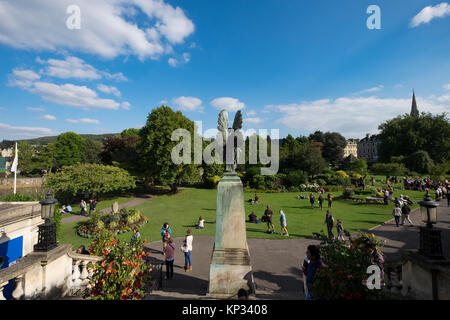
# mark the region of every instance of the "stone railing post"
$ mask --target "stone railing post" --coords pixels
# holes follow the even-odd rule
[[[0,284],[0,301],[2,300],[6,300],[6,299],[3,294],[3,290],[6,285],[8,284],[8,281],[5,282],[1,283]]]
[[[88,284],[90,279],[89,279],[88,275],[89,275],[87,270],[87,266],[89,263],[89,261],[87,260],[82,260],[80,264],[82,270],[80,275],[81,285],[85,286],[86,285]]]
[[[24,274],[20,275],[15,278],[15,288],[13,292],[12,291],[12,296],[15,300],[19,300],[23,298],[25,292],[24,291]]]
[[[73,264],[72,279],[72,288],[75,289],[80,289],[81,285],[80,272],[79,265],[81,261],[79,260],[73,260]]]

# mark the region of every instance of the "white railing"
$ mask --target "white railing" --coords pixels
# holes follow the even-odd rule
[[[103,257],[96,256],[83,254],[79,254],[74,252],[69,252],[68,256],[72,258],[72,276],[69,280],[70,295],[74,296],[78,296],[83,294],[88,284],[92,278],[93,274],[93,266],[104,260]]]

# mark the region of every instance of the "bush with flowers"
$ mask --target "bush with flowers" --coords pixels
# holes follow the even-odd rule
[[[105,257],[102,262],[94,266],[90,266],[93,270],[93,276],[87,287],[86,295],[95,300],[140,300],[144,297],[151,284],[151,266],[147,265],[142,257],[149,254],[144,251],[143,245],[146,241],[137,240],[132,243],[123,243],[113,237],[113,234],[109,232],[104,232],[101,236],[93,241],[89,247],[90,254]]]
[[[319,300],[331,300],[348,299],[346,300],[362,299],[369,300],[382,298],[382,294],[381,290],[369,290],[366,285],[366,281],[370,275],[366,273],[368,268],[371,264],[371,254],[365,250],[364,242],[368,239],[375,244],[377,251],[381,253],[381,248],[384,242],[380,241],[372,234],[371,235],[361,232],[359,236],[353,239],[350,236],[348,241],[341,241],[329,238],[323,234],[314,234],[322,240],[320,247],[321,257],[324,267],[318,269],[311,290],[313,297]]]
[[[140,227],[147,223],[148,219],[143,214],[136,210],[123,208],[118,212],[101,215],[97,212],[93,213],[88,221],[80,223],[77,229],[79,235],[83,237],[92,238],[98,237],[105,231],[113,232],[114,234],[132,231],[136,227]]]

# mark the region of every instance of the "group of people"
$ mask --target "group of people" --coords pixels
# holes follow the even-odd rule
[[[163,253],[165,257],[166,271],[166,279],[173,279],[173,268],[175,257],[175,245],[173,240],[171,236],[172,235],[172,231],[168,223],[164,223],[161,232],[162,239],[163,245]],[[184,253],[185,259],[184,271],[188,272],[192,271],[192,263],[191,254],[193,247],[193,237],[191,229],[187,229],[185,237],[182,245],[180,249]]]
[[[249,216],[249,222],[257,223],[266,222],[267,224],[267,233],[274,234],[275,232],[275,228],[273,222],[273,214],[272,210],[268,204],[263,215],[259,221],[253,210]],[[286,216],[283,210],[279,210],[280,216],[280,222],[281,228],[280,235],[290,236],[289,235],[287,228],[287,223]]]
[[[259,198],[257,194],[255,193],[254,199],[252,198],[248,200],[248,201],[250,205],[259,204]]]
[[[393,210],[392,214],[394,217],[397,228],[400,225],[404,225],[404,221],[406,220],[411,224],[409,225],[414,225],[411,220],[409,216],[411,210],[409,206],[409,205],[413,203],[408,199],[403,197],[401,194],[399,198],[396,197],[394,202],[395,206]],[[402,218],[400,224],[400,217]]]
[[[89,214],[87,208],[87,204],[85,200],[83,198],[80,203],[81,215],[88,216],[95,212],[97,201],[94,199],[89,200]]]
[[[310,193],[309,197],[299,196],[297,196],[297,199],[309,199],[311,206],[312,209],[314,209],[315,205],[316,199],[313,193]],[[323,208],[324,196],[323,198],[324,191],[323,189],[323,192],[319,192],[319,195],[317,200],[319,208],[322,210]],[[331,208],[332,206],[333,199],[333,195],[329,193],[327,196],[328,208]]]
[[[324,223],[327,227],[328,235],[329,238],[334,238],[333,229],[334,228],[335,220],[330,210],[327,210]],[[343,241],[345,241],[344,233],[344,229],[342,224],[342,220],[338,219],[337,220],[336,227],[337,235],[337,239]]]

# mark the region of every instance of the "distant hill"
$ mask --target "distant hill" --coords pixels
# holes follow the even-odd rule
[[[42,137],[33,139],[29,139],[17,140],[18,142],[21,141],[27,142],[32,145],[36,145],[41,146],[46,145],[50,143],[56,143],[57,139],[57,136],[49,136],[45,137]],[[120,135],[120,133],[114,133],[112,134],[101,134],[97,135],[91,134],[79,134],[85,139],[87,139],[95,141],[102,141],[107,137],[111,136]],[[3,148],[8,148],[13,146],[14,145],[14,141],[7,140],[3,140],[0,144]]]

